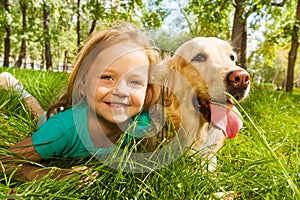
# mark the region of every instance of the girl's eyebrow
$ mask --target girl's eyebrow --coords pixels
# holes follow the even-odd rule
[[[135,78],[148,78],[148,73],[144,73],[140,72],[138,73],[134,71],[133,73],[129,73],[128,76]]]
[[[117,70],[113,70],[108,67],[109,68],[104,68],[106,69],[102,70],[102,73],[107,72],[115,72]]]
[[[138,70],[132,70],[128,71],[124,72],[126,73],[118,74],[122,76],[124,75],[137,76],[141,77],[146,76],[148,76],[148,73],[145,73]],[[107,73],[117,73],[121,72],[117,69],[110,69],[108,68],[104,70],[101,73],[101,74],[109,72]]]

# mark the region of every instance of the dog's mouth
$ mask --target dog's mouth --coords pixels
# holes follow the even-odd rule
[[[212,102],[207,100],[206,102],[202,102],[200,98],[201,97],[197,97],[193,102],[195,108],[199,109],[199,112],[205,117],[207,121],[212,123],[213,125],[214,126],[218,128],[222,131],[226,138],[234,138],[242,127],[243,123],[241,119],[241,115],[238,110],[230,100],[229,99],[226,103]]]

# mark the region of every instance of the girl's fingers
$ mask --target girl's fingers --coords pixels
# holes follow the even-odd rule
[[[99,175],[100,174],[96,171],[89,173],[92,171],[91,168],[89,168],[85,166],[81,166],[79,167],[74,167],[73,166],[72,171],[79,172],[81,173],[81,176],[82,178],[79,185],[79,189],[83,189],[83,188],[91,185],[95,183],[97,178]]]

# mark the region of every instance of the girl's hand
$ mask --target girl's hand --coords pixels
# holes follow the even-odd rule
[[[95,183],[96,180],[99,175],[100,174],[96,171],[92,172],[92,169],[86,166],[81,166],[77,167],[73,167],[71,168],[72,172],[80,173],[80,175],[82,179],[80,180],[79,189],[82,189],[88,186],[90,186]]]

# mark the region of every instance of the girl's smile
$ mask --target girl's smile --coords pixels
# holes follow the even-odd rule
[[[129,109],[128,108],[130,105],[126,103],[116,102],[103,102],[106,103],[108,107],[111,107],[109,108],[116,111],[114,112],[118,111],[122,111],[125,112],[125,109]]]
[[[110,106],[112,108],[122,108],[125,107],[123,108],[130,106],[127,104],[121,103],[111,102],[107,102],[108,106]]]

